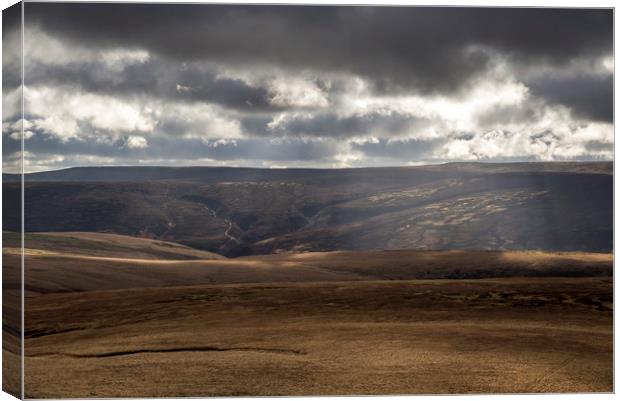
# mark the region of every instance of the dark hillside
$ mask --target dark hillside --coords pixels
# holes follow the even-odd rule
[[[396,249],[470,249],[574,251],[610,252],[612,247],[613,181],[611,163],[531,163],[497,164],[455,163],[422,167],[325,170],[298,169],[286,170],[191,167],[184,168],[150,167],[124,167],[80,168],[27,175],[25,189],[26,231],[84,231],[105,232],[172,241],[230,256],[297,251]],[[11,202],[4,202],[4,230],[16,230],[20,215]],[[14,198],[20,190],[17,182],[4,182],[4,200]]]

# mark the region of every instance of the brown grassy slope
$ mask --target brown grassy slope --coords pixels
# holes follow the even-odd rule
[[[25,247],[32,249],[41,249],[74,255],[79,255],[142,259],[170,259],[174,260],[193,259],[226,259],[222,256],[211,252],[196,249],[172,242],[107,233],[87,232],[49,232],[47,233],[27,233],[25,237]],[[18,233],[5,232],[3,235],[4,247],[16,248],[20,246]]]
[[[165,396],[386,394],[521,392],[576,392],[612,390],[612,254],[581,253],[440,251],[329,252],[270,255],[218,260],[159,260],[87,255],[48,249],[26,249],[26,394],[27,398]],[[18,250],[7,248],[4,253],[5,263],[17,262]]]
[[[21,353],[22,313],[21,304],[22,300],[21,293],[21,266],[19,258],[15,258],[7,255],[3,251],[2,260],[2,376],[2,390],[19,398],[21,393]]]
[[[26,397],[163,396],[398,394],[516,392],[579,392],[612,390],[612,278],[505,278],[477,280],[439,280],[198,286],[179,288],[142,289],[42,295],[26,299]]]
[[[26,250],[25,288],[28,293],[35,293],[85,291],[114,289],[212,284],[309,281],[340,281],[361,278],[352,274],[326,271],[298,266],[292,266],[251,261],[219,260],[157,260],[92,257],[64,254],[38,250]],[[18,258],[19,254],[14,254],[9,257]]]
[[[465,251],[461,250],[443,251],[426,251],[393,250],[389,251],[354,251],[287,253],[276,255],[253,256],[234,259],[242,261],[249,260],[263,262],[278,263],[284,265],[296,265],[328,270],[334,272],[349,272],[372,279],[444,279],[528,276],[600,276],[611,275],[613,267],[613,254],[600,253],[524,251]]]
[[[153,260],[87,256],[40,250],[26,250],[26,291],[37,293],[173,286],[212,284],[295,282],[323,282],[327,281],[476,278],[528,276],[561,276],[570,277],[593,276],[612,276],[612,254],[524,252],[458,251],[402,251],[310,253],[257,256],[222,260]],[[19,258],[18,249],[5,249],[6,258]]]

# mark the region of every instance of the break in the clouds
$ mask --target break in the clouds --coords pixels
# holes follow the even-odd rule
[[[6,47],[11,38],[19,38],[19,24],[4,24],[4,97],[3,136],[5,168],[16,158],[23,126],[27,172],[76,165],[145,164],[331,167],[401,165],[467,160],[576,160],[611,159],[613,150],[613,23],[611,10],[554,9],[291,6],[266,6],[171,4],[35,3],[25,3],[24,38],[24,120],[19,113],[20,80],[9,73],[19,62],[19,47]]]

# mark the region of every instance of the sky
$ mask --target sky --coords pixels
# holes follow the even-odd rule
[[[613,21],[612,10],[559,9],[199,5],[170,4],[26,3],[24,25],[24,120],[20,116],[19,101],[22,91],[20,76],[19,18],[12,24],[6,11],[3,28],[3,167],[7,172],[19,157],[20,125],[24,130],[26,172],[77,166],[116,165],[201,165],[329,168],[416,165],[458,161],[498,161],[611,160],[613,156]]]

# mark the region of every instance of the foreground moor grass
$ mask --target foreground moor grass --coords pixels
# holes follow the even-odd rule
[[[576,252],[390,251],[288,253],[228,259],[171,243],[95,233],[30,234],[25,255],[25,396],[29,398],[98,397],[347,395],[579,392],[613,392],[613,263],[611,254]],[[20,252],[8,237],[3,250],[3,273],[7,305],[19,305]],[[6,308],[3,323],[4,359],[16,362],[21,352],[18,341],[21,312]],[[18,376],[5,370],[3,387],[18,387]]]
[[[612,278],[513,278],[466,280],[361,281],[320,283],[238,284],[44,294],[26,299],[26,396],[35,398],[54,397],[285,395],[481,393],[500,392],[612,392]]]

